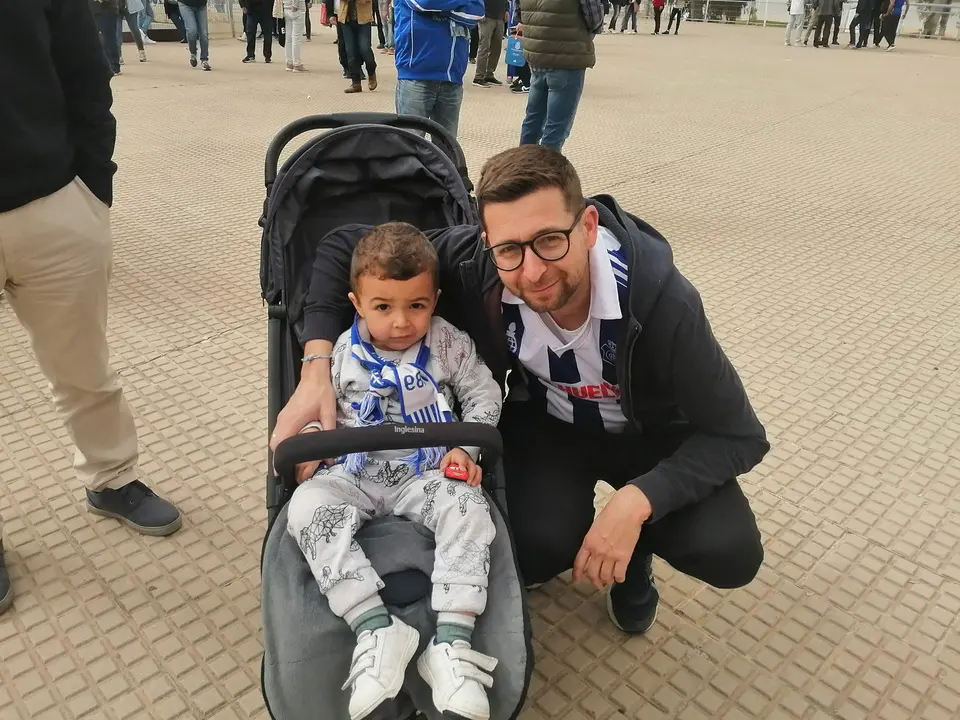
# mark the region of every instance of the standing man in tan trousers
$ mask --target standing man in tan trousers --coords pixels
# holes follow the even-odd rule
[[[5,22],[0,25],[0,205],[0,285],[9,304],[28,333],[37,362],[50,383],[55,404],[76,446],[75,469],[85,488],[88,511],[115,519],[146,535],[169,535],[181,527],[181,514],[174,505],[158,497],[137,479],[138,440],[134,421],[108,357],[106,333],[108,289],[112,263],[110,208],[112,204],[116,123],[111,111],[110,72],[87,0],[34,0],[6,4]],[[0,613],[11,605],[13,594],[4,561],[0,534]]]

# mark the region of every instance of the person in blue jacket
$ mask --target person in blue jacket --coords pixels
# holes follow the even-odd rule
[[[395,60],[398,78],[396,93],[396,113],[423,117],[435,121],[456,139],[463,91],[462,82],[468,63],[470,32],[484,15],[484,0],[395,0],[394,7]]]

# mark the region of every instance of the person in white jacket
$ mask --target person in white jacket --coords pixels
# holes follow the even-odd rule
[[[788,0],[788,9],[789,17],[786,25],[785,46],[793,46],[793,35],[795,29],[796,31],[796,41],[799,45],[805,12],[804,4],[804,0]]]

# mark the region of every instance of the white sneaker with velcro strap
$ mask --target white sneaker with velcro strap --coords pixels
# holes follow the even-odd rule
[[[485,688],[491,688],[493,684],[492,672],[498,664],[497,660],[472,649],[467,642],[456,640],[452,643],[435,644],[432,639],[417,663],[419,673],[432,690],[432,698],[436,709],[442,713],[448,712],[469,720],[490,720],[490,707]]]
[[[419,631],[392,616],[392,625],[361,633],[354,651],[349,675],[342,689],[351,688],[349,711],[351,720],[359,720],[366,717],[385,701],[396,697],[402,687],[407,667],[417,650],[420,638]]]

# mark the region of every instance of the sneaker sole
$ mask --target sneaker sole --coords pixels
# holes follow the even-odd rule
[[[156,527],[141,526],[131,521],[124,516],[97,508],[88,502],[86,507],[90,513],[103,517],[115,519],[126,525],[142,535],[160,537],[167,536],[172,534],[181,528],[182,524],[182,513],[178,516],[176,520],[164,526]]]
[[[351,720],[361,720],[369,715],[377,709],[383,703],[388,700],[395,698],[399,693],[402,688],[404,681],[407,667],[418,649],[420,641],[420,636],[418,631],[414,628],[408,626],[409,631],[406,646],[404,650],[402,663],[403,671],[398,673],[395,681],[386,689],[387,693],[374,704],[366,707],[357,714],[350,716]]]
[[[655,624],[659,608],[659,602],[658,602],[651,620],[645,629],[630,631],[622,627],[617,620],[613,610],[611,594],[609,588],[606,594],[606,606],[608,617],[616,628],[623,632],[630,634],[646,634]]]
[[[14,597],[12,583],[6,594],[0,601],[0,614],[2,614],[8,610],[12,606]]]
[[[417,670],[421,677],[428,685],[431,689],[431,697],[435,706],[437,706],[438,699],[433,695],[434,679],[429,669],[423,662],[423,656],[417,661]],[[442,713],[443,718],[453,720],[489,720],[491,715],[484,715],[468,713],[464,714],[457,713],[450,710],[444,710]]]

